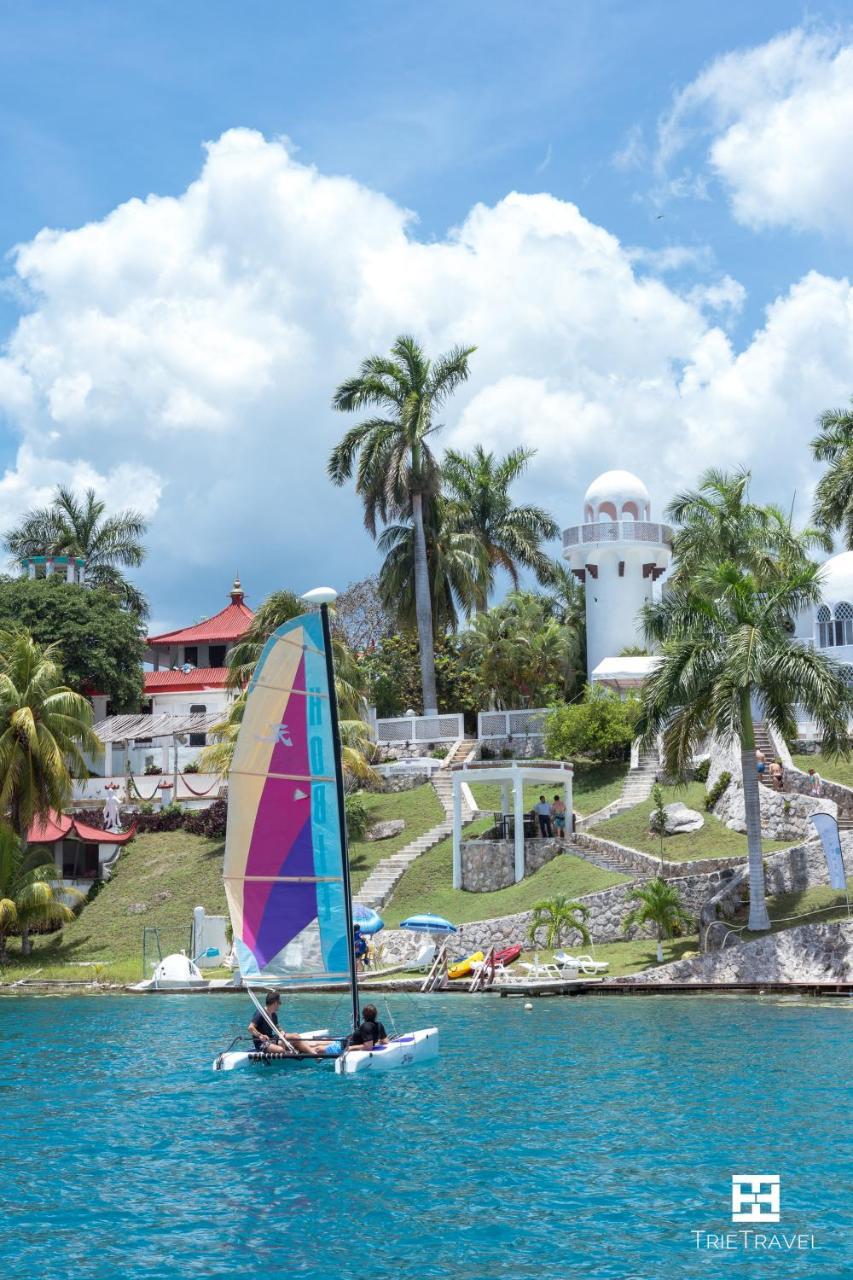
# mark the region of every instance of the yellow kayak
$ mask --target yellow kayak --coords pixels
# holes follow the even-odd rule
[[[484,953],[481,951],[477,951],[464,959],[448,967],[448,978],[453,980],[462,978],[470,974],[475,964],[484,961]]]

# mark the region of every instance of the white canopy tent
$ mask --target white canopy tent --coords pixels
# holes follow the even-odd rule
[[[524,782],[540,783],[563,788],[568,822],[572,813],[573,798],[572,793],[573,767],[569,762],[540,760],[510,760],[491,763],[482,761],[452,767],[453,809],[453,888],[462,888],[461,844],[462,840],[462,786],[473,783],[501,783],[501,814],[514,816],[514,856],[515,882],[524,878],[525,859],[524,844]]]

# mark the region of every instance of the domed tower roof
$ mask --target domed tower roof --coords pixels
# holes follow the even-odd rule
[[[600,475],[589,485],[584,498],[585,520],[596,521],[602,518],[616,520],[624,517],[649,521],[651,512],[650,495],[646,486],[640,478],[626,470],[610,470]]]
[[[853,551],[846,551],[829,558],[822,566],[822,578],[821,595],[824,602],[834,604],[844,601],[853,604]]]

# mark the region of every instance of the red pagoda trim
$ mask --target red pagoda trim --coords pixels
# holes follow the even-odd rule
[[[36,819],[28,830],[27,841],[32,844],[54,843],[65,838],[76,838],[86,843],[99,843],[115,845],[125,845],[136,835],[136,823],[128,831],[116,833],[93,827],[76,819],[74,815],[57,814],[51,811],[46,820]]]

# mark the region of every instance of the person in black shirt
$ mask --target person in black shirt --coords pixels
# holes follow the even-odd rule
[[[281,999],[277,992],[271,992],[266,995],[265,1006],[265,1016],[256,1010],[248,1029],[253,1039],[254,1047],[256,1051],[280,1055],[286,1055],[289,1051],[281,1040],[275,1033],[270,1023],[277,1029],[279,1029],[278,1014],[281,1004]]]
[[[367,1051],[372,1050],[376,1045],[387,1043],[388,1037],[384,1025],[379,1021],[376,1007],[372,1005],[365,1005],[362,1011],[362,1020],[358,1028],[353,1032],[348,1041],[349,1050]]]
[[[282,1000],[277,992],[267,993],[265,1004],[265,1016],[256,1010],[248,1029],[253,1039],[255,1051],[277,1056],[287,1056],[302,1055],[335,1057],[341,1053],[341,1042],[337,1040],[305,1040],[299,1034],[286,1031],[281,1031],[284,1041],[276,1035],[269,1024],[270,1020],[275,1028],[279,1030],[278,1013]]]

